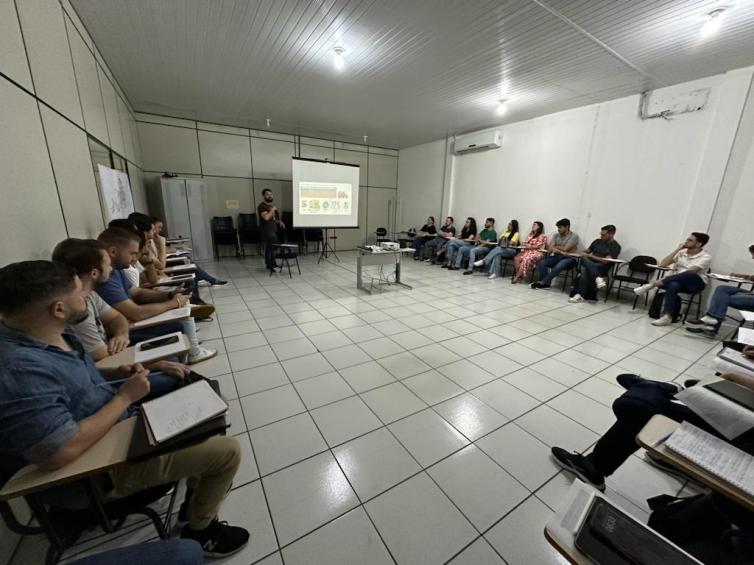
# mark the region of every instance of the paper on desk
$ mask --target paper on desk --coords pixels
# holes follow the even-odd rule
[[[687,422],[683,422],[673,433],[665,443],[667,448],[679,454],[715,475],[736,486],[754,497],[754,457],[705,431]]]
[[[679,400],[727,439],[731,440],[754,427],[754,412],[700,385],[696,385],[676,394],[675,398]]]
[[[722,360],[731,363],[751,372],[754,372],[754,362],[748,358],[741,352],[728,348],[724,348],[717,356]]]
[[[743,343],[749,345],[754,345],[754,329],[743,328],[739,328],[738,333],[737,340],[739,343]]]

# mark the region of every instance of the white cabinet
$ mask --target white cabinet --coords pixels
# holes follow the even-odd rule
[[[210,219],[207,213],[205,182],[197,179],[175,177],[177,178],[161,178],[160,192],[161,202],[167,233],[172,237],[184,236],[191,238],[192,257],[196,260],[208,260],[212,258],[212,243],[210,227]]]

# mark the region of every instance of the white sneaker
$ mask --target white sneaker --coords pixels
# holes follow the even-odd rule
[[[671,324],[672,324],[672,318],[669,314],[664,314],[663,316],[658,319],[652,322],[653,327],[654,326],[667,326]]]
[[[483,260],[478,260],[473,263],[474,266],[476,267],[480,267],[484,264],[484,260],[482,259]]]
[[[209,287],[213,285],[208,281],[204,280],[200,280],[197,284],[199,286]]]
[[[601,289],[607,286],[607,283],[603,277],[596,277],[595,280],[596,285],[598,289]]]
[[[199,352],[195,355],[189,357],[187,364],[192,365],[215,357],[218,353],[216,349],[208,349],[200,347]]]
[[[637,287],[634,288],[633,291],[638,297],[647,293],[652,289],[654,285],[652,284],[647,284]]]
[[[487,278],[490,280],[497,278],[499,276],[495,273],[491,273]]]
[[[719,323],[717,319],[707,315],[706,315],[701,318],[702,323],[703,321],[705,325],[717,327]]]
[[[579,294],[578,293],[569,299],[569,303],[579,303],[584,301],[583,297]]]

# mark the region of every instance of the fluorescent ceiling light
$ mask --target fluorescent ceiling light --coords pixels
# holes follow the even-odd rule
[[[508,109],[507,100],[500,100],[497,106],[495,111],[496,115],[502,117],[506,113]]]
[[[705,17],[705,21],[701,29],[701,33],[702,37],[709,37],[715,34],[720,28],[723,22],[724,16],[726,9],[725,7],[721,7],[710,12]]]
[[[340,72],[344,69],[345,65],[345,49],[341,47],[333,47],[333,64],[336,70]]]

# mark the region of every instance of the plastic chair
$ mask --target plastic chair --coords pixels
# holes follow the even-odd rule
[[[273,244],[273,248],[275,249],[275,258],[276,258],[281,260],[280,269],[281,274],[284,266],[287,266],[289,274],[289,278],[292,278],[292,274],[289,260],[294,258],[299,275],[301,275],[300,266],[298,260],[298,256],[297,247],[290,244]],[[270,270],[270,276],[272,276],[274,270]]]
[[[615,295],[620,299],[620,292],[632,290],[634,288],[648,283],[651,275],[655,272],[655,269],[646,265],[649,264],[657,264],[656,258],[649,256],[644,256],[641,255],[633,257],[630,261],[619,266],[616,270],[612,280],[608,287],[607,295],[609,295],[616,281],[618,282],[618,287]],[[639,297],[635,295],[632,308],[635,309]],[[627,274],[619,274],[623,267],[627,268]],[[645,295],[645,306],[647,305],[648,297],[649,296]]]
[[[253,213],[241,213],[238,217],[238,228],[241,252],[245,258],[245,244],[255,244],[257,249],[257,254],[261,256],[262,250],[262,242],[261,231],[258,222],[257,215]]]
[[[233,220],[231,216],[213,217],[211,221],[213,245],[215,258],[219,259],[219,245],[232,245],[235,249],[235,257],[240,258],[240,249],[238,239],[238,233],[233,224]]]

